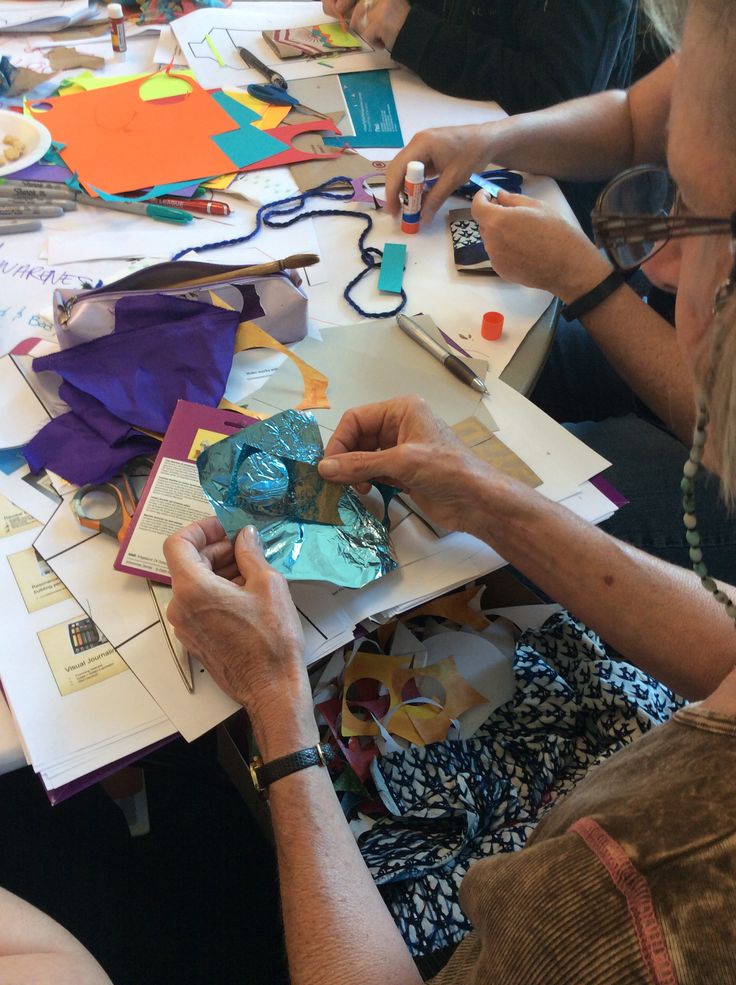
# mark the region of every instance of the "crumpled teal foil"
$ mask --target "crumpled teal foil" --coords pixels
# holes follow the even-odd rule
[[[317,423],[312,415],[288,409],[205,448],[197,461],[201,486],[231,540],[245,525],[252,524],[259,530],[268,562],[289,580],[325,580],[341,587],[360,588],[397,567],[390,554],[388,530],[388,504],[397,490],[389,486],[376,485],[384,500],[383,522],[369,512],[349,486],[323,481],[316,468],[325,451]]]

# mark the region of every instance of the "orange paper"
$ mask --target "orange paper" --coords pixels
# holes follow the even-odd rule
[[[114,194],[156,185],[197,179],[232,171],[233,163],[212,139],[213,135],[239,129],[237,124],[213,98],[193,80],[182,77],[189,91],[184,95],[164,100],[143,100],[139,92],[146,80],[139,80],[67,96],[29,103],[31,114],[49,129],[54,140],[64,145],[60,156],[86,187]]]

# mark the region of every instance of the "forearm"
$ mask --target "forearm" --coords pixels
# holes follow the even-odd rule
[[[343,985],[385,985],[388,981],[397,985],[417,985],[422,981],[403,941],[365,865],[336,798],[327,769],[312,767],[279,780],[270,787],[271,814],[276,843],[287,952],[292,985],[314,985],[338,981]],[[317,742],[316,726],[306,724],[311,714],[311,707],[301,715],[302,726],[281,722],[280,726],[253,725],[265,761]]]
[[[586,329],[604,353],[613,367],[640,399],[685,445],[689,445],[692,438],[694,418],[692,395],[692,377],[678,345],[673,327],[637,296],[628,286],[623,286],[581,320]],[[574,297],[562,298],[569,303]]]
[[[627,659],[688,698],[697,699],[711,692],[733,667],[733,625],[722,606],[707,593],[693,573],[666,563],[615,539],[520,484],[495,477],[473,493],[484,508],[472,530],[548,594],[594,630]]]
[[[534,113],[521,114],[500,122],[486,125],[489,159],[500,165],[564,180],[604,180],[633,164],[663,160],[665,147],[665,129],[675,65],[671,59],[627,91],[608,91],[565,102]]]
[[[0,888],[0,985],[19,985],[50,981],[60,985],[110,985],[110,980],[99,965],[79,941],[52,919],[25,901]]]

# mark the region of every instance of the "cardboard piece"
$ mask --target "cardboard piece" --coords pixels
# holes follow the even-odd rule
[[[54,71],[63,71],[78,68],[86,68],[99,70],[104,68],[105,62],[104,58],[92,54],[81,52],[71,47],[59,46],[51,49],[47,54],[48,61]]]
[[[475,418],[468,418],[452,426],[453,430],[462,442],[484,461],[492,465],[509,476],[518,480],[531,488],[535,488],[541,484],[542,480],[529,466],[482,423]]]

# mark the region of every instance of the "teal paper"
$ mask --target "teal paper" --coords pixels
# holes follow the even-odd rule
[[[342,147],[348,145],[352,147],[387,148],[403,147],[404,143],[388,70],[371,71],[341,74],[339,78],[352,124],[355,131],[354,135],[323,138],[325,144],[334,147]]]
[[[323,482],[316,468],[324,453],[318,425],[311,414],[289,410],[253,425],[204,449],[197,462],[201,486],[231,540],[248,523],[259,529],[267,561],[288,579],[326,581],[346,588],[360,588],[397,567],[390,555],[386,515],[383,523],[367,510],[350,487]],[[387,511],[389,501],[396,491],[391,487],[379,487]]]
[[[222,91],[212,93],[213,97],[241,129],[212,136],[212,138],[219,148],[230,158],[235,168],[243,168],[276,155],[288,149],[288,145],[277,139],[270,134],[251,125],[254,121],[259,119],[259,115]]]
[[[406,261],[407,249],[405,244],[385,243],[383,250],[383,256],[381,262],[378,281],[378,290],[395,294],[401,294],[403,277]]]

